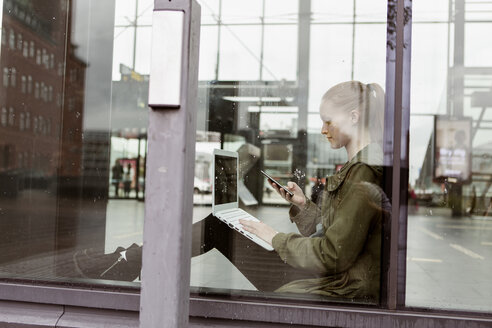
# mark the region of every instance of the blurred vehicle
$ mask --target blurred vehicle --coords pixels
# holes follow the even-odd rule
[[[209,180],[208,179],[204,180],[199,178],[195,176],[194,179],[194,193],[197,194],[208,194],[212,192],[212,186]]]

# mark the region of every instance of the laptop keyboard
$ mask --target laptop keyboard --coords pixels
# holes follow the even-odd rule
[[[226,210],[215,213],[215,215],[224,222],[229,225],[229,227],[236,230],[247,237],[253,240],[259,238],[251,233],[243,229],[239,221],[241,219],[254,221],[259,222],[259,220],[253,216],[241,209],[237,208],[235,209]]]

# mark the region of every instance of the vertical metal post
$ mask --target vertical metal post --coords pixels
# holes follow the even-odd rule
[[[351,61],[351,80],[354,80],[355,62],[355,48],[356,28],[356,4],[357,4],[356,0],[353,0],[353,7],[352,26],[352,42]]]
[[[298,91],[297,95],[298,115],[298,139],[296,149],[294,151],[297,155],[292,166],[306,173],[307,167],[308,136],[307,132],[309,89],[310,44],[311,18],[311,0],[303,0],[299,1],[298,26],[297,65],[297,71]],[[298,183],[304,190],[305,186],[304,179],[299,179]]]
[[[384,164],[387,172],[385,189],[392,202],[391,222],[386,223],[384,229],[383,249],[382,258],[383,262],[382,279],[382,305],[391,309],[396,309],[399,305],[404,305],[405,297],[407,218],[407,194],[408,174],[410,103],[411,20],[412,0],[388,0],[388,35],[386,85],[386,101],[384,143]]]
[[[140,308],[140,327],[186,327],[188,323],[189,309],[189,288],[193,199],[193,180],[194,176],[198,66],[198,57],[200,22],[200,8],[195,0],[155,0],[153,27],[153,45],[149,92],[149,105],[152,109],[149,114],[148,143],[148,154],[146,176],[146,195],[141,299]],[[181,74],[173,84],[168,78],[167,72],[175,76],[175,62],[179,63]],[[180,54],[182,58],[169,58],[169,54]],[[182,49],[172,49],[176,44],[180,44]],[[176,35],[182,34],[181,44]],[[172,97],[165,95],[171,91]]]
[[[453,100],[452,116],[457,117],[463,116],[464,83],[464,58],[465,26],[465,0],[456,0],[454,3],[454,36],[453,57],[452,80],[452,102]]]
[[[464,62],[465,50],[465,0],[456,0],[454,3],[454,33],[453,56],[453,66],[451,70],[452,106],[451,116],[456,117],[463,117],[464,111],[464,100],[465,60]],[[448,201],[451,208],[453,217],[461,217],[464,213],[462,200],[463,192],[463,188],[462,184],[450,184]]]
[[[298,39],[297,62],[297,68],[298,90],[297,101],[299,109],[298,125],[298,129],[301,130],[307,131],[308,109],[309,85],[309,74],[310,52],[310,44],[311,14],[311,0],[299,1],[298,26]]]

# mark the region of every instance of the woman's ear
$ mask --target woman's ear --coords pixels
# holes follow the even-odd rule
[[[352,110],[350,113],[350,118],[353,125],[354,123],[354,125],[359,123],[360,117],[360,113],[356,110]]]

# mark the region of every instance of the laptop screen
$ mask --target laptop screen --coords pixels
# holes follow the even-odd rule
[[[237,157],[220,156],[222,155],[215,155],[215,176],[214,191],[215,197],[214,201],[215,205],[218,205],[230,203],[237,202]]]

